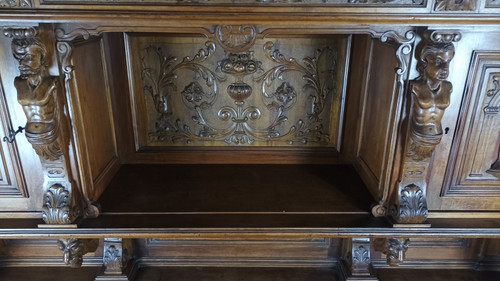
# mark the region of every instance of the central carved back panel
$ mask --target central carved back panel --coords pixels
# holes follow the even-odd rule
[[[208,146],[225,147],[232,146],[323,147],[339,149],[340,144],[345,94],[345,80],[350,40],[350,36],[333,36],[285,38],[261,38],[254,27],[218,27],[214,33],[203,36],[148,36],[127,34],[127,56],[132,89],[133,117],[136,148],[141,149],[182,146]]]

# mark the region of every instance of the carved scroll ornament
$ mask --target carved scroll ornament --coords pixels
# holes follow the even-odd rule
[[[411,100],[407,134],[400,179],[396,196],[396,203],[391,212],[394,219],[399,223],[421,223],[425,221],[428,213],[426,200],[427,174],[431,158],[436,145],[440,143],[443,133],[441,122],[445,109],[449,106],[452,89],[452,84],[446,80],[449,74],[449,65],[455,54],[455,50],[452,42],[460,41],[460,33],[449,31],[434,31],[424,40],[417,66],[420,73],[420,77],[410,82],[410,90]]]
[[[284,146],[313,145],[330,145],[330,137],[328,133],[329,121],[324,118],[337,94],[336,84],[337,50],[328,46],[317,48],[313,56],[307,56],[300,60],[286,56],[270,41],[263,43],[260,50],[249,50],[236,53],[219,51],[215,48],[222,44],[209,41],[193,56],[185,56],[181,60],[170,53],[180,52],[167,45],[148,44],[140,51],[142,67],[142,89],[149,103],[148,107],[157,111],[147,121],[155,119],[154,124],[150,122],[147,142],[156,145],[173,145],[181,143],[188,145],[208,143],[234,145],[262,145],[268,143]],[[253,40],[240,34],[231,46],[241,41],[245,45]]]

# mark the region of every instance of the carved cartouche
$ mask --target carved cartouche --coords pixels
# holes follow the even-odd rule
[[[38,154],[45,159],[52,160],[58,159],[61,153],[57,143],[58,131],[58,124],[56,98],[57,84],[57,79],[48,75],[46,69],[47,63],[45,58],[46,54],[45,46],[35,38],[24,38],[22,39],[14,39],[12,45],[12,49],[14,56],[19,62],[20,76],[16,77],[14,83],[18,93],[18,101],[22,106],[27,118],[26,131],[26,136]]]

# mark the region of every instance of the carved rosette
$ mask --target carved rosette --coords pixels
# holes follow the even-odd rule
[[[429,167],[434,149],[441,141],[443,134],[441,120],[446,108],[449,106],[452,89],[452,84],[446,80],[449,74],[449,65],[455,54],[453,43],[461,39],[461,34],[455,31],[435,31],[427,34],[422,41],[423,45],[420,52],[417,67],[420,73],[418,78],[410,82],[410,110],[407,129],[405,133],[406,140],[399,181],[396,195],[395,204],[391,209],[391,214],[397,223],[416,224],[425,222],[428,214],[426,199],[427,177]]]
[[[401,265],[404,261],[406,252],[410,244],[410,239],[387,238],[386,241],[386,246],[383,252],[386,256],[387,264],[391,266],[397,266]]]
[[[81,267],[83,260],[83,255],[89,252],[95,251],[98,245],[98,239],[82,239],[72,238],[70,239],[59,239],[58,241],[59,247],[63,254],[63,260],[66,265],[75,268]]]

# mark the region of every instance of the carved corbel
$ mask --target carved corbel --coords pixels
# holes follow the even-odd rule
[[[18,101],[24,110],[27,120],[25,128],[25,135],[40,158],[44,175],[43,192],[44,190],[43,219],[48,224],[71,224],[80,213],[81,204],[77,192],[73,192],[67,166],[65,154],[61,147],[66,148],[66,143],[61,134],[61,124],[64,117],[58,96],[60,89],[58,77],[50,76],[47,69],[49,65],[51,50],[47,48],[42,35],[42,28],[28,27],[24,28],[4,28],[4,35],[12,39],[12,53],[19,63],[20,76],[16,77],[14,83],[17,93]]]
[[[395,204],[391,209],[391,214],[396,223],[413,224],[421,224],[427,219],[428,211],[426,199],[427,179],[428,169],[434,149],[440,143],[443,133],[441,122],[445,109],[449,106],[452,89],[452,84],[446,80],[449,74],[449,65],[454,56],[454,47],[453,42],[460,40],[461,34],[454,31],[434,31],[424,38],[417,67],[420,74],[418,78],[410,82],[409,89],[411,98],[408,117],[408,124],[403,135],[405,140],[404,151],[402,158],[402,165],[395,200]]]
[[[385,248],[383,252],[386,256],[387,264],[391,266],[397,266],[401,265],[404,261],[406,252],[410,244],[410,239],[406,238],[399,239],[397,238],[387,238]]]
[[[97,249],[98,245],[98,239],[82,239],[72,238],[70,239],[59,239],[58,241],[59,247],[63,254],[63,260],[65,264],[71,267],[76,268],[81,267],[83,261],[83,257],[86,253],[93,252]]]
[[[66,93],[66,97],[71,97],[71,93],[72,89],[71,82],[73,75],[74,66],[70,63],[73,49],[73,42],[79,39],[88,40],[91,35],[89,31],[82,28],[78,28],[66,33],[65,30],[61,28],[57,28],[55,31],[56,44],[56,48],[59,58],[61,71],[64,73],[64,88]],[[96,203],[91,201],[83,188],[82,191],[85,203],[84,204],[85,206],[82,215],[86,217],[94,218],[99,216],[100,210],[100,206]]]
[[[371,270],[370,247],[370,238],[353,238],[348,240],[347,247],[347,254],[345,258],[345,262],[347,265],[347,270],[344,270],[345,280],[348,281],[378,281],[378,278],[372,276]]]
[[[123,272],[126,265],[130,257],[129,249],[125,246],[121,238],[104,238],[104,247],[103,262],[105,270],[102,274],[96,277],[95,281],[129,281],[128,277]]]

